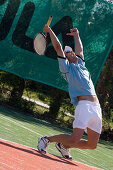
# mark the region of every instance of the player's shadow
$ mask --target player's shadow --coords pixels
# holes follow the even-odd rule
[[[19,150],[25,152],[29,154],[31,154],[42,157],[47,159],[51,159],[50,160],[59,162],[72,165],[75,166],[77,166],[76,163],[75,163],[70,160],[68,160],[62,157],[54,155],[54,159],[53,157],[50,156],[52,155],[48,156],[47,154],[43,154],[39,152],[34,149],[30,148],[27,149],[16,146],[15,146],[12,144],[7,143],[3,141],[0,141],[0,144],[3,145],[10,147],[14,149]]]

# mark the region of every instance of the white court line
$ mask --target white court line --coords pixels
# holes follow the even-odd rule
[[[0,117],[2,118],[3,116],[4,119],[8,119],[8,120],[13,122],[15,124],[28,130],[36,134],[39,134],[40,137],[42,135],[38,133],[33,131],[26,127],[21,123],[17,123],[14,121],[9,119],[2,115]],[[54,130],[58,130],[59,132],[59,127],[54,127]],[[41,127],[45,126],[45,127],[43,128],[49,128],[47,127],[45,125],[41,125]],[[49,124],[49,127],[53,128],[53,126]],[[51,137],[53,135],[55,135],[51,133]],[[62,130],[63,133],[66,131]],[[28,121],[25,122],[30,123]],[[15,113],[17,113],[16,111]],[[49,130],[49,132],[50,132],[50,131]]]
[[[96,158],[93,156],[86,154],[88,153],[81,149],[78,149],[79,151],[87,157],[93,158],[91,159],[97,161],[99,159],[97,158]],[[98,165],[94,162],[92,163],[95,164],[96,167]],[[100,163],[99,165],[103,166],[104,165]],[[84,160],[83,159],[83,161],[84,161]]]
[[[109,158],[109,159],[113,159],[113,156],[111,156],[107,154],[103,153],[103,152],[98,150],[98,152],[99,152],[103,155]]]
[[[28,128],[23,125],[21,124],[23,123],[18,123],[3,116],[0,116],[1,119],[5,119],[9,121],[10,122],[14,123],[14,124],[23,128],[27,130],[40,136],[42,136],[42,135]]]
[[[31,132],[40,136],[41,138],[42,136],[42,135],[28,128],[23,125],[21,124],[23,123],[17,123],[14,121],[9,119],[2,115],[3,116],[0,116],[1,119],[5,119],[9,121],[10,122],[14,123],[14,124],[23,128]],[[50,148],[49,147],[50,150],[55,151],[54,149]],[[51,125],[51,127],[52,127],[52,126]]]
[[[0,116],[1,119],[5,119],[9,121],[10,122],[14,123],[14,124],[23,128],[27,130],[40,136],[41,138],[42,136],[42,135],[28,128],[23,125],[21,124],[23,123],[17,123],[14,121],[7,118],[3,116]],[[54,151],[54,149],[50,148],[50,150]],[[0,137],[0,139],[1,139],[1,138]],[[7,141],[7,140],[6,139],[6,141]],[[25,144],[25,146],[26,146],[26,145]],[[34,148],[33,147],[33,149],[34,149]]]

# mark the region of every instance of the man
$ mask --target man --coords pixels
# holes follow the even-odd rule
[[[49,33],[51,40],[55,50],[56,50],[58,57],[59,67],[64,77],[67,81],[69,86],[69,92],[71,100],[71,103],[76,107],[75,112],[75,119],[73,123],[73,131],[72,135],[64,134],[57,135],[48,137],[45,137],[39,138],[38,143],[38,150],[43,153],[46,153],[47,146],[52,142],[56,142],[56,147],[61,153],[63,157],[68,159],[72,159],[72,158],[69,151],[70,148],[89,149],[95,149],[97,146],[98,141],[100,136],[102,125],[102,117],[100,105],[97,97],[95,91],[94,86],[91,79],[90,74],[85,66],[85,64],[83,52],[83,48],[81,40],[79,36],[79,32],[77,28],[71,29],[69,34],[68,32],[67,35],[72,36],[74,37],[75,41],[75,54],[70,46],[66,46],[64,52],[61,45],[58,39],[55,34],[50,27],[46,26],[43,29],[44,32]],[[87,130],[88,138],[88,140],[85,140],[81,139],[85,130]]]

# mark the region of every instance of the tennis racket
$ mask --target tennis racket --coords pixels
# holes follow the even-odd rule
[[[41,56],[42,55],[44,55],[46,50],[47,45],[46,36],[46,35],[41,32],[39,33],[37,33],[33,41],[33,46],[36,53]],[[53,17],[51,16],[50,16],[46,25],[49,26],[51,22]]]

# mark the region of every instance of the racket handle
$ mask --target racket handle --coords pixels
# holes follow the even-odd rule
[[[46,25],[49,26],[52,20],[53,16],[50,16]]]

